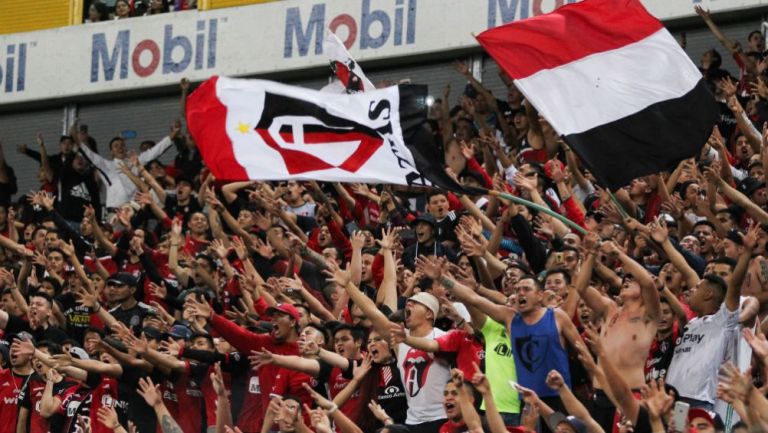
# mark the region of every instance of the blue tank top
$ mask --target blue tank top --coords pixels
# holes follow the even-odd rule
[[[510,333],[518,380],[521,385],[534,391],[541,397],[549,397],[559,395],[547,386],[545,381],[549,371],[556,370],[561,374],[567,386],[571,386],[568,356],[561,344],[558,332],[554,310],[550,308],[536,324],[529,325],[524,322],[521,315],[517,314],[512,322]]]

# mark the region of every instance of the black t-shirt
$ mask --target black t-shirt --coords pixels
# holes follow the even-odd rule
[[[72,160],[75,158],[73,153],[62,165],[55,180],[58,190],[58,194],[56,198],[55,205],[56,210],[67,220],[72,221],[79,221],[83,218],[84,212],[84,206],[91,205],[95,208],[100,208],[100,198],[99,187],[94,177],[92,168],[80,173],[72,167]]]
[[[11,202],[12,197],[18,190],[17,184],[17,180],[13,168],[6,164],[5,165],[5,170],[8,178],[8,182],[4,183],[0,183],[0,205],[8,207]]]
[[[5,330],[5,335],[10,335],[22,332],[27,332],[31,334],[37,342],[45,340],[54,342],[61,345],[66,339],[70,338],[63,330],[55,326],[49,326],[46,328],[40,328],[32,330],[29,324],[20,317],[10,315]]]
[[[652,428],[650,423],[648,411],[642,405],[639,407],[639,411],[637,419],[634,423],[633,433],[652,433]]]
[[[168,194],[167,193],[164,205],[164,209],[169,218],[174,218],[175,216],[179,216],[183,219],[183,223],[186,225],[187,221],[193,213],[203,211],[197,199],[191,195],[187,204],[183,205],[179,204],[176,195]]]
[[[717,121],[717,125],[725,141],[726,146],[730,145],[730,140],[737,127],[735,118],[732,112],[724,102],[717,102],[720,113]]]
[[[134,367],[124,363],[120,363],[123,369],[123,373],[119,381],[118,393],[119,399],[127,405],[123,410],[118,412],[120,419],[122,425],[126,425],[129,419],[135,423],[138,433],[155,433],[157,422],[155,412],[136,391],[138,388],[138,382],[140,378],[151,377],[154,383],[160,383],[164,376],[155,370],[151,375],[139,368]]]
[[[404,385],[397,364],[396,356],[392,352],[392,357],[390,362],[386,364],[373,364],[376,374],[375,398],[377,402],[396,423],[404,423],[405,421],[408,407]]]
[[[57,299],[60,309],[66,320],[66,329],[69,336],[82,344],[85,332],[90,327],[90,319],[91,309],[80,305],[76,301],[74,295],[70,293],[65,293]]]
[[[129,309],[124,309],[120,306],[116,307],[108,312],[118,321],[124,324],[135,332],[140,330],[143,320],[149,313],[154,311],[150,306],[140,302],[138,302],[135,306]]]
[[[310,385],[313,389],[313,390],[326,397],[330,397],[329,396],[327,385],[333,366],[321,359],[318,359],[320,370],[317,376],[311,381]]]
[[[458,241],[455,233],[455,229],[459,220],[457,215],[453,212],[449,212],[443,219],[437,222],[435,236],[439,243],[448,242],[457,243]]]

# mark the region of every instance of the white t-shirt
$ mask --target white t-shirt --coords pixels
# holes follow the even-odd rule
[[[731,338],[735,335],[739,324],[739,310],[729,312],[724,301],[719,310],[714,314],[692,319],[686,326],[683,333],[678,337],[675,350],[665,381],[675,387],[679,393],[683,397],[714,403],[716,398],[716,387],[718,379],[718,372],[723,360]]]
[[[444,360],[436,358],[437,354],[422,351],[402,343],[398,347],[397,361],[405,390],[408,406],[406,424],[412,425],[444,419],[446,415],[442,404],[444,387],[450,378],[449,364]],[[434,330],[423,338],[434,339],[446,333],[438,328]]]
[[[724,356],[723,363],[732,362],[741,372],[745,372],[749,369],[752,358],[752,349],[746,341],[741,335],[741,330],[743,326],[739,325],[728,338],[727,348]],[[731,430],[732,425],[740,420],[739,416],[735,412],[732,406],[723,401],[718,399],[715,403],[715,411],[725,423],[727,433]],[[750,298],[745,296],[740,296],[740,314],[743,309],[744,303]],[[756,329],[756,324],[750,328],[754,332]]]

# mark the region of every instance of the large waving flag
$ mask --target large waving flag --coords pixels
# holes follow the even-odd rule
[[[190,131],[206,164],[219,180],[277,180],[296,179],[326,181],[384,183],[417,186],[434,186],[458,192],[469,192],[445,173],[430,134],[424,127],[427,111],[427,86],[398,86],[352,94],[331,94],[267,81],[212,77],[200,86],[187,100],[187,119]]]
[[[573,148],[603,185],[613,189],[626,185],[636,177],[674,168],[681,160],[696,155],[707,140],[718,115],[717,106],[699,71],[661,23],[647,12],[638,0],[588,0],[559,8],[552,13],[504,25],[484,32],[476,39],[514,81],[517,87]]]

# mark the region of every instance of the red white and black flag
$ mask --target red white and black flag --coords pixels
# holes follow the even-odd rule
[[[613,189],[626,185],[634,178],[674,168],[682,160],[696,155],[709,137],[718,114],[717,106],[699,71],[661,23],[647,12],[638,0],[588,0],[564,6],[551,13],[512,23],[483,32],[476,38],[533,105],[577,153],[603,185]]]
[[[352,94],[332,94],[268,81],[212,77],[191,94],[187,102],[187,119],[190,131],[206,164],[218,180],[307,180],[396,184],[415,186],[434,186],[458,192],[468,192],[445,173],[430,134],[424,127],[427,111],[427,86],[398,86]]]
[[[339,93],[353,93],[373,90],[375,87],[369,80],[360,66],[353,58],[339,38],[332,32],[328,29],[323,41],[323,53],[329,57],[330,65],[332,71],[338,80],[321,89],[324,91],[333,91]]]

